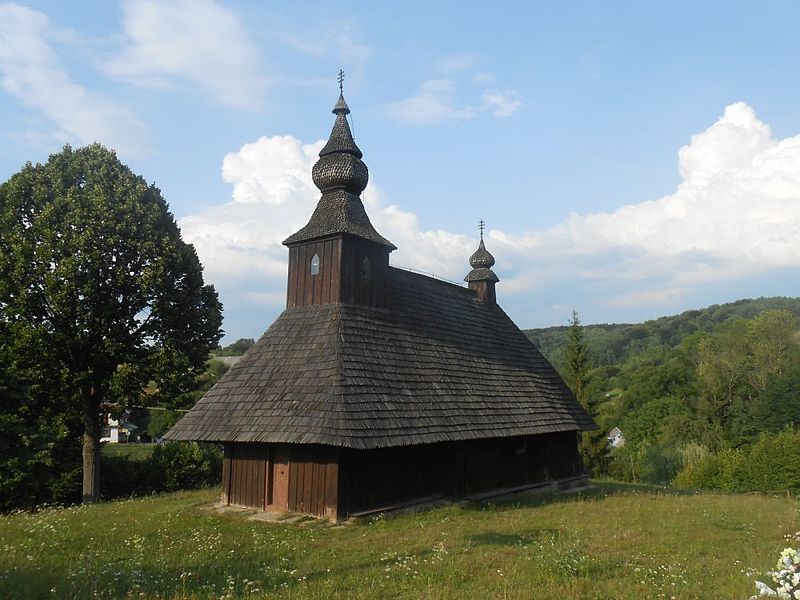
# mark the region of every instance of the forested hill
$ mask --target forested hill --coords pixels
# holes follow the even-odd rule
[[[710,306],[704,309],[686,311],[678,315],[663,317],[638,324],[607,324],[585,325],[583,330],[591,364],[595,366],[611,365],[624,362],[630,357],[647,349],[660,346],[675,347],[689,334],[710,332],[721,323],[739,318],[752,318],[767,310],[786,309],[800,317],[800,298],[770,297],[754,299],[744,299],[729,303]],[[561,371],[564,363],[564,353],[569,325],[523,330],[526,334],[550,361]]]

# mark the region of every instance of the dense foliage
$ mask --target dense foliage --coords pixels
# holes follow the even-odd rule
[[[753,445],[738,449],[727,449],[718,453],[701,456],[687,463],[674,480],[676,486],[702,488],[733,492],[763,491],[765,492],[800,491],[800,432],[787,429],[776,434],[764,432]]]
[[[252,338],[240,338],[234,342],[221,348],[213,353],[217,356],[241,356],[255,344],[255,340]]]
[[[102,456],[103,466],[101,484],[103,499],[109,499],[212,486],[221,483],[222,455],[220,448],[212,444],[201,444],[192,442],[157,445],[151,454],[143,458],[137,458],[120,454]]]
[[[673,482],[720,489],[752,490],[795,489],[800,487],[800,473],[776,462],[778,455],[763,449],[795,434],[792,428],[800,422],[800,338],[799,329],[800,299],[768,298],[736,302],[635,325],[583,326],[583,338],[591,365],[582,384],[583,401],[605,433],[617,426],[624,432],[624,446],[613,449],[605,469],[593,464],[596,475],[606,474],[617,479],[658,483]],[[564,328],[528,332],[559,369],[568,383],[574,380],[574,325]],[[751,472],[746,476],[723,475],[729,483],[724,485],[708,473],[728,472],[721,465],[748,465],[756,448],[761,452],[757,468],[765,470],[760,479]],[[625,357],[617,363],[608,359],[615,356]],[[787,476],[770,479],[777,472]]]
[[[158,189],[123,165],[112,151],[96,144],[74,151],[68,145],[45,164],[28,165],[0,186],[0,350],[10,360],[4,367],[12,399],[4,413],[0,439],[23,438],[18,448],[5,446],[0,462],[17,481],[30,469],[45,468],[52,473],[72,472],[64,466],[52,471],[53,463],[73,454],[71,450],[61,456],[52,443],[79,446],[78,430],[83,434],[83,500],[94,501],[99,495],[99,448],[103,414],[121,412],[125,406],[142,402],[147,387],[151,397],[166,402],[191,392],[221,334],[221,308],[214,288],[203,283],[202,268],[193,247],[182,241],[178,227]],[[39,492],[19,480],[34,496]]]
[[[704,309],[686,311],[678,315],[664,317],[638,324],[596,324],[583,326],[591,363],[596,366],[616,365],[624,362],[629,358],[651,348],[679,346],[686,336],[696,333],[709,333],[722,323],[737,319],[750,319],[767,310],[785,309],[800,316],[800,298],[770,297],[771,298],[744,299],[729,303],[710,306]],[[569,324],[562,326],[525,330],[526,334],[562,373]]]

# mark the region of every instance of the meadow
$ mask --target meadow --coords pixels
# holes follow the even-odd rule
[[[150,457],[153,453],[155,446],[154,444],[138,444],[130,443],[128,444],[104,444],[102,448],[103,455],[109,457],[126,457],[132,460],[144,460]]]
[[[70,508],[49,508],[0,516],[0,598],[542,598],[746,598],[754,593],[754,578],[773,566],[782,547],[800,544],[800,503],[794,498],[756,495],[682,494],[660,489],[606,484],[591,492],[569,497],[534,497],[497,504],[438,507],[412,514],[377,517],[336,526],[313,520],[290,524],[247,520],[247,511],[219,514],[208,509],[218,496],[216,489],[184,492]]]

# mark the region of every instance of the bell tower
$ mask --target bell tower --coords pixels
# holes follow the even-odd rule
[[[289,266],[287,296],[287,307],[335,303],[351,303],[382,307],[388,306],[388,281],[389,253],[397,248],[374,229],[364,208],[360,195],[367,186],[369,174],[361,151],[355,143],[347,118],[350,111],[342,92],[343,72],[339,73],[340,95],[333,109],[335,121],[329,138],[312,170],[313,181],[321,192],[321,198],[307,225],[282,242],[289,248]]]
[[[469,262],[472,269],[464,279],[468,284],[468,288],[476,293],[478,300],[488,306],[496,306],[496,293],[495,286],[499,279],[491,268],[495,264],[495,260],[492,254],[486,250],[483,237],[483,232],[486,224],[481,219],[480,224],[480,240],[478,248],[470,257]]]

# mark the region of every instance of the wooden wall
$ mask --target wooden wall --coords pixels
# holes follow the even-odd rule
[[[262,444],[226,444],[224,453],[223,466],[223,501],[229,504],[259,508],[263,510],[270,502],[270,487],[271,481],[270,446]]]
[[[342,235],[300,244],[290,247],[289,254],[287,297],[287,307],[344,302],[356,303],[384,307],[388,305],[388,276],[389,254],[387,248],[354,236]],[[316,253],[320,260],[319,274],[311,274],[311,260]],[[362,263],[366,256],[370,261],[370,277],[362,277]]]
[[[583,469],[577,446],[576,431],[542,435],[434,444],[360,451],[319,445],[259,444],[226,444],[223,468],[223,500],[230,504],[265,509],[271,508],[320,515],[336,520],[349,514],[433,495],[461,497],[488,491],[510,488],[578,475]]]
[[[337,237],[303,244],[289,248],[289,265],[287,293],[287,307],[338,302],[341,286],[339,265],[341,261],[341,237]],[[312,275],[310,267],[314,253],[320,257],[320,269],[318,275]]]
[[[343,239],[342,249],[340,302],[346,302],[381,307],[388,307],[388,277],[389,253],[387,248],[360,238],[349,236]],[[362,264],[365,257],[370,261],[370,277],[362,277]]]
[[[229,443],[225,445],[223,465],[223,502],[233,505],[251,507],[262,510],[273,508],[326,516],[335,520],[338,513],[338,455],[336,449],[328,446],[309,445]]]
[[[580,474],[583,468],[577,449],[576,432],[564,432],[543,435],[479,440],[371,450],[367,451],[343,450],[340,455],[341,491],[340,510],[346,514],[428,496],[464,497],[483,492],[517,487]]]
[[[315,445],[295,445],[290,448],[291,455],[289,473],[288,510],[319,515],[336,520],[338,513],[339,489],[339,469],[337,449],[329,446]]]

